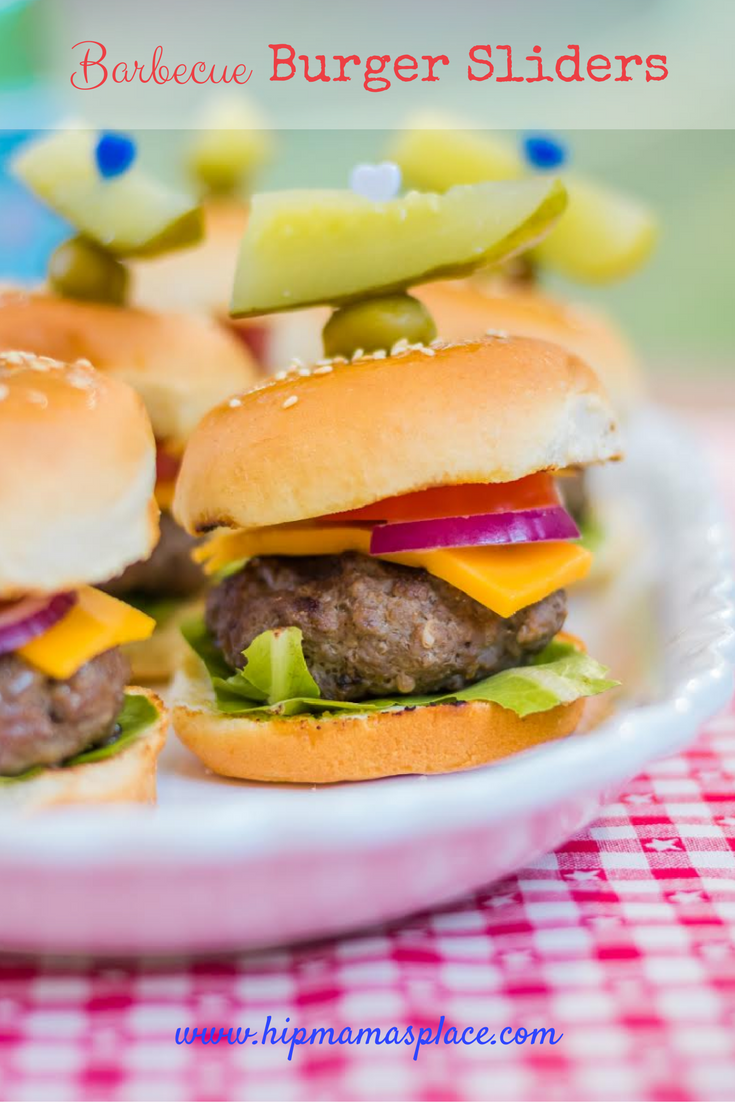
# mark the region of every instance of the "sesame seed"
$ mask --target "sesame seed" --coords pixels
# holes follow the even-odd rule
[[[377,360],[386,358],[387,354],[385,349],[377,349],[373,354],[372,358]]]
[[[297,370],[305,366],[302,360],[298,357],[293,357],[291,361],[290,366],[291,370]]]
[[[289,373],[287,370],[282,370],[277,372],[274,376],[275,380],[280,381],[284,380],[288,377]]]
[[[6,384],[0,383],[0,400],[1,400],[7,397],[9,393],[9,389]]]
[[[333,366],[330,364],[322,364],[321,366],[317,367],[313,370],[313,375],[325,375],[331,373],[333,370]]]
[[[310,369],[306,367],[302,367],[298,369],[298,375],[302,377],[309,377],[312,373]]]
[[[48,407],[48,400],[45,394],[39,391],[29,390],[27,394],[28,399],[31,403],[43,407]]]
[[[298,401],[298,396],[292,395],[283,402],[282,408],[286,409],[291,407],[295,405]]]
[[[354,362],[362,358],[365,354],[365,350],[363,348],[359,348],[354,351],[351,358],[351,362]]]
[[[408,338],[402,338],[397,340],[391,348],[391,355],[397,355],[408,350],[409,346]]]
[[[507,331],[494,329],[486,329],[486,335],[498,339],[509,339],[509,334]]]
[[[69,373],[68,380],[71,386],[77,389],[88,390],[92,389],[97,385],[94,379],[87,375],[77,373],[73,374]]]
[[[38,372],[45,373],[52,370],[56,371],[65,369],[66,365],[52,358],[43,356],[37,356],[32,353],[24,351],[13,350],[0,353],[0,363],[5,367],[21,367]]]
[[[237,408],[241,406],[243,401],[238,397],[234,397],[229,400],[228,404],[230,408]]]

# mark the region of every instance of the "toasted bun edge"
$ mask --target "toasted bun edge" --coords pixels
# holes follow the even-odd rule
[[[172,717],[175,734],[208,768],[225,777],[278,783],[325,784],[411,774],[447,773],[488,764],[547,741],[564,737],[576,730],[584,711],[584,699],[521,719],[515,713],[491,703],[473,702],[410,708],[399,711],[335,717],[300,716],[262,720],[219,713],[214,705],[208,678],[198,658],[190,653],[174,679]]]
[[[198,426],[184,455],[173,506],[174,517],[190,532],[202,532],[218,526],[252,528],[310,519],[435,485],[511,481],[538,471],[601,462],[618,457],[621,450],[614,415],[605,392],[592,370],[558,346],[523,338],[486,339],[408,352],[385,358],[369,357],[354,363],[331,366],[273,381],[213,410]]]
[[[32,779],[0,787],[0,814],[7,812],[33,813],[69,805],[134,803],[153,804],[156,800],[156,769],[158,757],[165,743],[168,724],[168,711],[155,693],[139,687],[126,687],[126,693],[145,696],[157,709],[158,717],[130,746],[113,756],[100,761],[59,769],[48,769]]]

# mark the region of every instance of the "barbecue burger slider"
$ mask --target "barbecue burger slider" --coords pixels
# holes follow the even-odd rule
[[[584,360],[600,377],[620,418],[628,416],[642,400],[644,389],[639,367],[631,347],[620,332],[604,314],[586,305],[568,303],[553,297],[533,285],[515,285],[486,277],[482,279],[430,283],[417,289],[416,295],[430,310],[442,339],[449,341],[472,339],[490,330],[515,336],[524,336],[555,343]]]
[[[165,712],[157,696],[127,687],[128,667],[119,645],[144,640],[154,630],[153,620],[94,586],[151,552],[158,535],[158,509],[153,499],[156,448],[141,399],[123,383],[96,373],[86,361],[66,364],[20,351],[0,352],[0,507],[4,520],[0,530],[0,810],[18,807],[30,809],[75,802],[153,801],[155,794],[156,759],[165,739]]]
[[[211,534],[196,554],[213,580],[204,617],[185,626],[191,652],[174,686],[174,727],[181,740],[213,771],[232,777],[281,782],[319,783],[456,770],[484,764],[576,730],[587,698],[614,685],[578,641],[563,634],[567,587],[586,575],[592,560],[556,490],[555,472],[617,458],[620,448],[610,404],[595,374],[583,362],[556,346],[529,339],[486,337],[463,344],[399,345],[390,353],[318,364],[224,403],[205,417],[188,443],[177,484],[173,514],[192,535]]]
[[[218,402],[251,384],[258,377],[252,359],[237,339],[207,318],[172,314],[161,314],[120,306],[70,299],[48,293],[11,292],[0,294],[0,347],[32,349],[35,353],[65,361],[84,356],[108,378],[130,385],[144,401],[155,434],[157,467],[156,495],[161,511],[161,538],[151,555],[103,580],[107,591],[153,616],[158,626],[152,637],[128,648],[135,677],[149,682],[164,678],[172,672],[181,646],[178,623],[183,611],[199,598],[205,581],[202,571],[191,559],[192,540],[175,524],[169,511],[179,462],[187,438],[202,416]]]
[[[240,341],[208,318],[136,308],[129,294],[137,265],[165,263],[167,256],[189,255],[202,240],[204,214],[192,199],[168,188],[140,165],[135,141],[127,134],[78,129],[53,131],[22,147],[10,166],[18,179],[73,227],[76,234],[60,244],[48,260],[47,291],[26,295],[13,292],[0,296],[0,348],[20,348],[63,361],[84,357],[100,370],[132,386],[144,400],[156,436],[158,478],[155,492],[162,511],[161,538],[153,556],[110,580],[109,591],[153,615],[159,626],[150,640],[129,649],[135,677],[148,681],[166,678],[175,666],[180,639],[176,621],[185,605],[200,594],[204,578],[190,559],[190,542],[172,521],[168,511],[181,450],[200,417],[219,401],[251,384],[258,377],[254,360]],[[170,272],[168,282],[178,285],[180,302],[185,301],[185,277]]]

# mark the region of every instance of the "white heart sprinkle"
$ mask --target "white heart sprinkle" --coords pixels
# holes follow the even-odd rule
[[[398,165],[392,162],[383,162],[375,165],[364,163],[358,164],[352,170],[350,177],[350,188],[356,193],[374,202],[383,202],[394,198],[398,193],[401,187],[401,171]]]

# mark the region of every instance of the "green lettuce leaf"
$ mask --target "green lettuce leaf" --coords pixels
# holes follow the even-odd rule
[[[585,515],[585,516],[577,522],[580,533],[578,542],[586,549],[592,553],[596,553],[599,549],[605,539],[605,532],[604,527],[599,518],[593,514]]]
[[[215,645],[200,616],[183,623],[181,630],[187,642],[204,663],[210,676],[220,711],[232,714],[270,714],[291,715],[307,712],[319,713],[327,711],[360,712],[375,710],[371,704],[328,701],[321,698],[319,687],[309,672],[303,653],[301,630],[295,627],[267,631],[258,636],[244,652],[245,668],[234,672]]]
[[[0,775],[0,788],[6,785],[9,785],[31,779],[43,772],[45,767],[40,765],[31,767],[22,773],[11,776]]]
[[[158,711],[147,697],[126,693],[122,709],[118,716],[116,736],[105,744],[80,753],[52,768],[62,768],[99,761],[113,757],[127,748],[157,719]],[[49,766],[34,766],[16,776],[0,776],[0,786],[28,780],[40,774]]]
[[[100,761],[114,756],[121,752],[134,742],[157,719],[158,711],[148,698],[142,695],[126,694],[122,709],[118,716],[116,737],[108,743],[83,752],[65,761],[63,766],[71,766]]]
[[[500,672],[455,693],[418,696],[399,695],[391,698],[367,700],[357,703],[325,700],[309,671],[303,654],[301,629],[292,627],[263,632],[243,653],[245,664],[242,670],[233,673],[212,640],[201,617],[188,621],[182,628],[185,639],[207,667],[219,710],[229,714],[262,717],[275,715],[366,713],[451,702],[484,701],[496,703],[522,717],[603,692],[620,684],[606,677],[607,669],[568,642],[554,640],[529,665]]]

